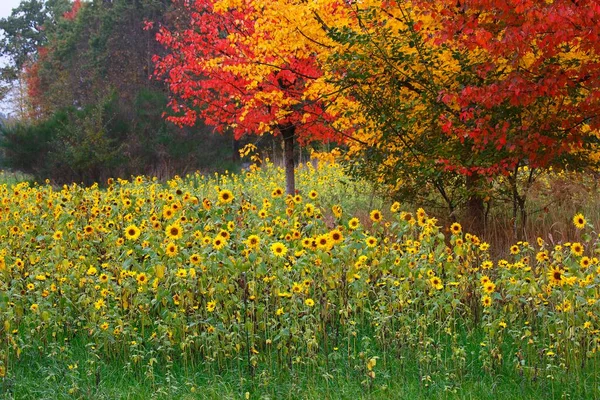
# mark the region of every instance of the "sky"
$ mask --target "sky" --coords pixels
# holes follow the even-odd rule
[[[9,16],[14,8],[18,7],[21,1],[22,0],[0,0],[0,18],[5,18]],[[11,111],[11,104],[8,102],[0,102],[0,112],[6,113]],[[0,57],[0,65],[4,65],[4,60],[1,54]]]
[[[0,0],[0,18],[4,18],[10,15],[12,11],[12,9],[18,7],[18,4],[19,6],[21,0]]]

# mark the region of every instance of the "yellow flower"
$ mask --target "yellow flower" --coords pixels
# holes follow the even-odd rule
[[[571,245],[571,253],[574,255],[578,256],[582,256],[583,254],[584,248],[582,244],[577,242],[576,242]]]
[[[314,300],[310,298],[307,298],[304,303],[309,307],[313,307],[315,304]]]
[[[283,189],[279,188],[277,188],[273,190],[271,196],[274,198],[280,197],[282,196],[284,192]]]
[[[438,276],[434,276],[429,279],[430,284],[437,290],[439,290],[443,289],[443,284],[441,278],[437,277]]]
[[[360,224],[360,222],[358,218],[353,218],[348,221],[348,225],[349,229],[354,230],[358,228]]]
[[[206,306],[206,310],[209,312],[213,312],[215,310],[216,306],[216,301],[209,301]]]
[[[329,234],[329,239],[335,244],[341,243],[344,239],[344,238],[340,230],[338,229],[333,229]]]
[[[177,240],[175,239],[180,239],[183,235],[183,230],[180,225],[179,226],[176,222],[175,224],[168,225],[165,230],[166,236],[170,239]]]
[[[271,250],[274,255],[278,257],[284,257],[287,253],[287,247],[283,244],[279,242],[278,242],[271,244]]]
[[[377,240],[375,237],[371,236],[370,236],[365,239],[365,243],[366,243],[368,247],[375,247],[377,244]]]
[[[221,190],[218,195],[219,203],[223,204],[227,204],[232,202],[234,199],[233,193],[231,191],[227,190]]]
[[[139,273],[136,278],[138,285],[143,285],[147,284],[148,278],[146,274],[144,273]]]
[[[450,231],[454,234],[458,234],[462,232],[462,228],[460,224],[458,223],[453,223],[450,227]]]
[[[135,240],[140,236],[141,232],[139,228],[137,226],[133,225],[129,225],[129,226],[125,228],[125,237],[129,240]]]
[[[547,274],[549,282],[552,285],[558,285],[563,286],[561,285],[565,284],[564,270],[556,266],[553,266],[548,272]]]
[[[257,235],[250,235],[246,240],[245,242],[247,247],[253,249],[257,249],[260,245],[260,237]]]
[[[214,249],[219,250],[223,248],[226,245],[227,241],[221,237],[220,236],[216,236],[214,239],[212,244]]]
[[[370,213],[370,217],[371,221],[376,222],[380,222],[382,219],[382,215],[380,211],[378,210],[372,210]]]
[[[170,257],[177,255],[178,251],[178,247],[174,244],[172,243],[168,243],[165,249],[165,254]]]
[[[488,307],[491,306],[492,302],[492,300],[490,296],[488,295],[486,295],[482,297],[482,300],[481,300],[484,307]]]
[[[579,229],[583,229],[586,225],[587,222],[583,214],[579,213],[573,217],[573,222],[576,228]]]

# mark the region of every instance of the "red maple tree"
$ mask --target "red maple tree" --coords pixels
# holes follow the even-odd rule
[[[270,133],[282,135],[284,141],[287,194],[295,193],[293,150],[295,138],[302,143],[317,140],[340,140],[344,137],[330,125],[336,116],[327,111],[327,102],[321,98],[306,98],[306,89],[310,83],[322,75],[314,54],[305,53],[262,54],[255,41],[232,40],[231,34],[251,38],[256,34],[253,6],[248,3],[244,6],[222,12],[214,11],[214,0],[199,0],[182,4],[184,17],[175,28],[160,27],[156,39],[168,49],[168,55],[154,57],[155,75],[166,82],[172,95],[169,105],[175,114],[168,116],[168,120],[180,125],[193,125],[199,118],[221,133],[226,129],[231,129],[237,139],[245,135]],[[270,71],[254,79],[245,72],[258,66]],[[270,37],[266,35],[260,38],[260,45],[269,46]]]

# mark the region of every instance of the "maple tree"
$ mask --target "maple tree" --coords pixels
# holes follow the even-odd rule
[[[327,39],[321,25],[325,21],[316,21],[307,4],[284,1],[227,1],[199,0],[192,2],[185,2],[181,5],[188,10],[189,18],[173,29],[161,28],[156,38],[170,51],[165,57],[155,57],[156,74],[167,82],[172,93],[171,106],[174,113],[168,119],[181,125],[190,125],[200,118],[220,132],[230,128],[237,139],[246,134],[282,134],[285,148],[286,190],[289,195],[295,193],[293,149],[295,140],[306,142],[317,140],[342,140],[351,132],[353,123],[343,122],[344,98],[326,91],[333,88],[323,83],[323,72],[318,57],[327,46],[311,38],[306,32],[320,30],[320,38]],[[334,2],[329,3],[326,14],[328,19],[335,18],[336,8]],[[302,30],[296,28],[299,21],[305,25]]]
[[[523,211],[527,191],[518,191],[519,168],[527,165],[530,179],[535,170],[552,166],[574,168],[597,163],[598,149],[598,72],[598,4],[593,1],[572,2],[568,1],[447,1],[433,2],[416,0],[408,2],[372,1],[349,3],[359,23],[330,30],[330,34],[337,42],[348,45],[348,51],[330,58],[336,69],[338,86],[349,84],[350,90],[373,125],[366,132],[370,146],[353,146],[355,158],[374,162],[361,168],[403,187],[411,180],[413,193],[424,180],[436,185],[462,181],[466,188],[467,202],[472,218],[483,219],[483,199],[493,179],[500,176],[509,184],[515,205]],[[444,187],[439,186],[442,197],[448,194]]]

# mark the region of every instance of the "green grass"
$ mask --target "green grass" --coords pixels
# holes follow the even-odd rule
[[[118,359],[107,360],[95,355],[80,342],[74,341],[70,346],[51,346],[42,353],[32,348],[18,360],[9,376],[0,380],[0,399],[244,399],[247,395],[251,399],[487,399],[600,399],[600,377],[593,365],[575,374],[557,374],[565,381],[558,381],[544,377],[544,372],[536,381],[521,375],[511,368],[508,362],[492,373],[483,372],[476,356],[478,344],[468,344],[467,365],[463,372],[448,367],[420,369],[416,359],[408,355],[402,359],[387,359],[380,353],[380,358],[374,369],[376,376],[374,380],[365,376],[364,360],[351,360],[341,356],[331,358],[327,364],[324,359],[319,359],[313,364],[271,369],[259,364],[252,375],[243,359],[230,362],[218,369],[214,364],[199,363],[197,368],[184,367],[181,362],[165,365],[154,364],[152,368],[139,364],[135,365]],[[75,363],[77,368],[69,369]]]

